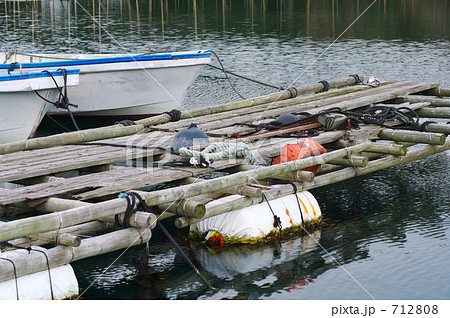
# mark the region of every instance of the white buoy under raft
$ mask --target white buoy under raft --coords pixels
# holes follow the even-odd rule
[[[79,292],[79,288],[77,279],[71,265],[67,264],[46,270],[19,277],[5,281],[0,282],[0,300],[59,300],[72,298],[78,296]],[[10,251],[0,252],[0,262],[10,262],[12,271],[14,268],[12,260],[21,256],[25,257],[29,252],[26,250],[14,250]],[[33,250],[47,251],[44,248],[34,246]]]
[[[211,217],[190,226],[190,234],[191,238],[205,241],[210,244],[222,245],[237,244],[251,244],[258,243],[277,236],[281,233],[291,230],[300,229],[313,226],[321,221],[322,217],[320,208],[317,201],[309,191],[304,191],[271,200],[268,198],[261,203],[223,214]],[[223,204],[225,200],[236,200],[237,194],[220,199],[220,203],[213,201],[207,204],[205,208],[215,204]]]

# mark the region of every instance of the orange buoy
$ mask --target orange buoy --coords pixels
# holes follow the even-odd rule
[[[280,156],[276,157],[273,161],[273,165],[301,159],[322,154],[327,152],[325,148],[319,143],[311,137],[307,137],[302,143],[298,144],[288,144],[283,147]],[[301,170],[310,171],[315,174],[320,170],[320,165],[315,165]]]

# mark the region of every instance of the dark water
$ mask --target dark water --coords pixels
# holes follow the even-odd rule
[[[372,75],[382,80],[401,80],[439,82],[445,87],[450,87],[449,1],[411,0],[262,1],[148,1],[102,1],[100,19],[98,15],[99,1],[94,3],[96,25],[92,19],[93,1],[66,2],[44,0],[23,2],[13,10],[13,2],[0,0],[0,51],[61,52],[145,52],[149,44],[154,51],[212,49],[219,55],[227,69],[274,85],[295,86],[344,77],[356,73],[367,77]],[[159,232],[155,230],[150,249],[150,265],[160,273],[139,285],[133,279],[136,272],[136,259],[144,255],[144,247],[134,247],[122,255],[117,252],[73,264],[86,298],[93,299],[421,299],[450,299],[450,248],[450,151],[423,160],[312,191],[320,203],[326,222],[322,229],[304,237],[294,238],[256,248],[224,250],[218,254],[190,243],[185,232],[175,234],[178,241],[218,292],[209,291]],[[206,67],[192,88],[184,104],[186,109],[239,99],[219,71]],[[232,77],[240,93],[246,97],[269,93],[275,90]],[[170,222],[165,222],[170,231],[175,232]],[[351,25],[369,6],[368,10],[355,23]]]

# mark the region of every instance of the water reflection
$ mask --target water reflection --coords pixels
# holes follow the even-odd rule
[[[67,48],[77,51],[104,52],[111,50],[120,51],[118,43],[129,42],[124,39],[130,36],[134,37],[134,44],[153,41],[164,43],[167,37],[180,36],[189,36],[196,42],[216,33],[223,38],[239,35],[244,37],[267,36],[281,37],[287,40],[305,36],[314,39],[334,38],[348,27],[372,2],[368,0],[355,1],[351,0],[316,1],[304,0],[275,1],[259,0],[188,1],[108,0],[73,0],[67,1],[45,0],[39,1],[35,0],[21,1],[2,0],[3,4],[0,8],[0,17],[3,21],[4,30],[0,39],[11,43],[9,38],[13,30],[26,30],[21,36],[22,41],[28,38],[40,48],[48,37],[49,25],[52,39],[64,42]],[[449,16],[448,1],[428,1],[381,1],[368,11],[360,21],[345,34],[346,38],[381,39],[421,39],[424,35],[428,38],[448,38],[448,22]],[[86,39],[86,34],[90,33],[91,43],[85,43],[81,46],[76,44],[78,36]],[[25,43],[14,43],[20,50]]]

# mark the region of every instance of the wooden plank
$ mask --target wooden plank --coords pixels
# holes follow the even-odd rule
[[[3,171],[0,177],[0,182],[14,181],[59,172],[116,162],[152,156],[165,153],[165,151],[158,149],[141,149],[119,148],[107,146],[99,146],[98,154],[94,148],[86,150],[86,147],[90,148],[92,146],[79,146],[79,152],[71,152],[69,158],[64,158],[64,153],[57,156],[58,160],[54,157],[48,160],[40,160],[28,159],[15,161],[13,165],[9,163],[0,166]],[[156,147],[171,140],[173,135],[163,135],[167,138],[155,138],[155,134],[144,139],[139,136],[133,144],[139,146],[151,143],[152,147]]]
[[[2,192],[0,192],[0,204],[4,205],[23,201],[44,198],[64,194],[69,194],[78,191],[100,187],[120,178],[129,177],[143,173],[141,169],[125,167],[120,167],[119,169],[86,175],[65,179],[61,178],[51,182],[22,187]]]
[[[100,197],[116,193],[123,192],[143,187],[180,180],[210,172],[221,170],[240,165],[242,162],[241,158],[231,162],[227,160],[218,161],[213,164],[214,167],[206,168],[182,167],[179,168],[155,169],[154,173],[144,174],[128,178],[128,179],[105,186],[95,190],[75,195],[73,197],[80,200],[85,200],[93,198]]]

